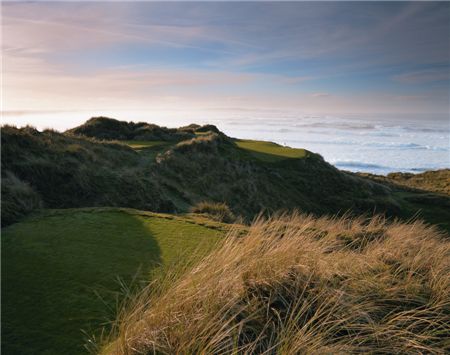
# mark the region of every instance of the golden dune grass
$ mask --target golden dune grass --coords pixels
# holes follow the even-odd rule
[[[267,220],[257,219],[243,236],[242,229],[231,231],[220,247],[194,266],[187,266],[168,273],[163,280],[151,284],[138,295],[119,316],[114,339],[102,351],[108,354],[300,354],[397,353],[418,354],[427,353],[442,354],[450,352],[450,247],[444,236],[435,229],[417,221],[406,224],[398,222],[387,223],[383,218],[316,218],[294,214],[281,216]]]

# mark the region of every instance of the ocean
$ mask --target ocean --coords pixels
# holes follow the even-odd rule
[[[212,112],[208,113],[202,112],[186,114],[181,111],[177,111],[170,114],[160,112],[156,114],[142,111],[125,113],[115,112],[102,113],[107,116],[127,120],[150,122],[171,127],[175,127],[195,122],[202,124],[209,123],[217,125],[220,130],[232,137],[247,139],[267,140],[295,148],[304,148],[322,155],[326,161],[341,169],[356,172],[366,172],[385,175],[395,171],[418,173],[423,171],[450,168],[450,118],[446,115],[388,115],[384,114],[374,115],[306,115],[278,112],[263,113],[245,112]],[[78,125],[95,114],[46,112],[39,114],[3,115],[3,123],[14,123],[19,126],[29,123],[40,129],[50,127],[62,130]]]
[[[432,117],[378,116],[374,115],[368,116],[351,115],[347,116],[307,116],[287,117],[279,119],[223,119],[215,123],[228,135],[241,138],[268,140],[284,145],[297,148],[304,148],[322,155],[326,161],[341,169],[356,172],[366,172],[384,175],[396,171],[416,173],[445,168],[450,168],[450,125],[449,118],[441,116]]]

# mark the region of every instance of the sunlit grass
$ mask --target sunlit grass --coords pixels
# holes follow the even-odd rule
[[[139,151],[140,150],[148,148],[151,148],[163,145],[167,143],[168,142],[160,141],[125,141],[124,143],[131,147],[132,148]]]
[[[112,341],[104,343],[103,353],[108,355],[139,354],[422,354],[448,354],[449,315],[448,311],[450,290],[449,261],[450,244],[436,229],[419,222],[408,223],[388,222],[382,217],[365,218],[314,218],[310,216],[294,214],[255,222],[244,235],[238,230],[231,232],[221,245],[199,263],[169,273],[158,283],[149,284],[119,315]]]
[[[292,148],[283,146],[272,142],[261,141],[251,140],[236,140],[236,144],[241,148],[250,151],[254,156],[263,161],[274,162],[289,158],[293,158],[298,159],[307,157],[308,153],[305,149]]]

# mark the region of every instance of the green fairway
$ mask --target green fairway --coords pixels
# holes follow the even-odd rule
[[[102,208],[51,211],[25,220],[2,230],[2,349],[5,354],[84,354],[84,337],[82,330],[90,334],[99,329],[108,318],[114,316],[116,296],[120,295],[119,277],[127,284],[141,270],[140,278],[148,278],[151,270],[158,266],[172,262],[183,255],[194,253],[204,254],[218,242],[223,232],[217,223],[199,225],[193,219],[148,213],[133,210]]]
[[[301,149],[286,147],[280,145],[272,142],[261,141],[251,140],[236,140],[236,144],[241,148],[250,151],[254,156],[260,160],[268,162],[274,162],[290,158],[304,158],[308,155],[308,151]]]
[[[153,148],[161,145],[166,144],[166,142],[160,141],[125,141],[126,144],[132,148],[136,150],[140,150],[148,148]]]

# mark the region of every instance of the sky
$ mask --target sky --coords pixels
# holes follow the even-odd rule
[[[380,113],[448,114],[450,89],[450,2],[233,2],[229,3],[209,2],[37,2],[2,2],[2,109],[4,119],[11,121],[24,114],[36,112],[82,112],[84,118],[103,112],[122,118],[133,119],[133,112],[145,112],[148,116],[175,113],[207,116],[222,113],[251,112],[287,112],[309,114]],[[62,126],[69,124],[61,113]]]

